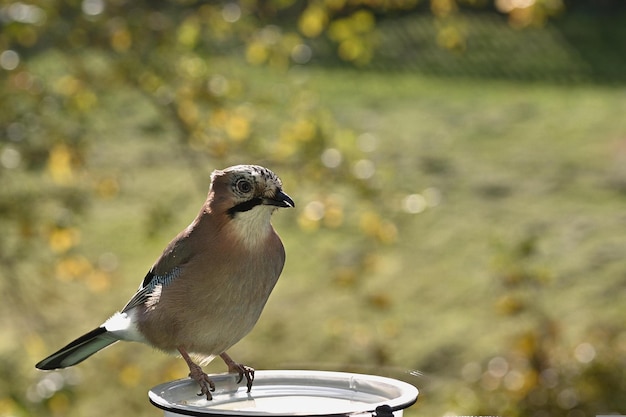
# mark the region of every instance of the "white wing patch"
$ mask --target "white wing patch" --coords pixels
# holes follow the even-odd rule
[[[136,320],[136,311],[132,310],[127,312],[116,313],[103,324],[103,327],[109,332],[115,335],[118,339],[123,340],[147,343],[147,341],[139,331]]]

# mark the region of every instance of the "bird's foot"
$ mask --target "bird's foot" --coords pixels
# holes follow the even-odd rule
[[[246,380],[247,392],[250,392],[253,384],[255,371],[254,368],[250,367],[246,365],[235,363],[233,367],[229,366],[229,373],[238,373],[239,377],[237,383],[239,384],[242,380],[245,375]]]
[[[240,376],[236,383],[239,384],[242,380],[245,375],[246,380],[247,392],[250,392],[253,384],[255,372],[254,368],[241,364],[235,362],[224,352],[219,356],[224,360],[228,367],[228,373],[236,373]]]
[[[181,354],[183,358],[186,362],[190,370],[189,377],[195,380],[199,384],[201,391],[197,396],[206,396],[207,400],[212,400],[211,391],[215,391],[215,384],[202,369],[200,366],[193,362],[186,350],[183,346],[179,346],[178,350]]]
[[[206,400],[212,400],[212,396],[211,392],[215,390],[215,384],[202,369],[202,368],[194,363],[192,367],[190,364],[190,370],[189,377],[195,380],[199,384],[201,391],[197,396],[206,396]]]

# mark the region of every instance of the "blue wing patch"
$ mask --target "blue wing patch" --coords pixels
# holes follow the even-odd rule
[[[175,279],[179,277],[181,272],[181,267],[174,267],[169,273],[162,275],[155,275],[151,270],[145,277],[141,287],[122,310],[123,313],[139,305],[150,301],[152,305],[156,303],[152,299],[154,295],[160,296],[160,293],[162,289],[172,283]],[[158,295],[154,293],[158,291]]]

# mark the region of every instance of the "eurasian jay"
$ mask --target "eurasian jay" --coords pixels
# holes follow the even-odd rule
[[[216,386],[195,360],[204,366],[218,355],[226,362],[229,372],[239,374],[239,383],[245,375],[249,393],[254,379],[254,369],[233,361],[226,351],[250,332],[257,321],[284,266],[285,254],[283,244],[270,222],[272,213],[279,207],[295,207],[294,201],[282,191],[282,181],[268,168],[254,165],[239,165],[212,172],[208,196],[199,213],[192,223],[172,240],[148,272],[138,290],[122,310],[116,313],[100,326],[75,340],[37,364],[37,368],[44,370],[64,368],[78,364],[98,351],[120,340],[142,342],[169,353],[180,353],[189,367],[189,376],[199,383],[201,392],[209,401]]]

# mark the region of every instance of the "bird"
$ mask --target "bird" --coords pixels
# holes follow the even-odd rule
[[[283,191],[281,179],[269,169],[256,165],[235,165],[222,170],[213,170],[206,200],[194,220],[170,242],[149,270],[137,291],[122,309],[114,314],[100,326],[78,338],[36,364],[36,368],[43,370],[61,369],[75,365],[117,341],[132,341],[147,344],[164,352],[182,356],[189,368],[189,376],[199,384],[200,395],[211,401],[215,384],[201,368],[218,356],[226,363],[229,372],[238,374],[238,384],[246,377],[247,393],[251,390],[254,379],[254,368],[233,361],[226,351],[249,333],[256,323],[283,269],[285,261],[285,249],[271,222],[272,213],[279,208],[294,208],[296,203]]]

